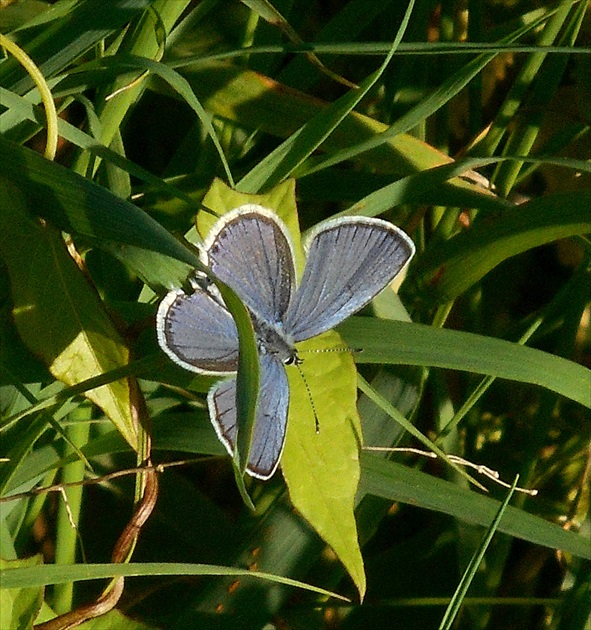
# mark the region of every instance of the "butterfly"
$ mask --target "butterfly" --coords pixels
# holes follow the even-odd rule
[[[285,224],[274,212],[257,204],[246,204],[229,211],[216,222],[200,250],[200,259],[217,278],[232,288],[248,309],[255,333],[260,369],[260,386],[253,434],[246,473],[265,481],[273,475],[279,463],[285,440],[289,401],[289,388],[285,366],[302,363],[294,345],[329,330],[366,305],[391,282],[414,255],[414,243],[402,230],[383,220],[363,217],[344,217],[325,221],[312,230],[305,243],[307,258],[301,281],[297,283],[293,245]],[[235,448],[238,427],[236,403],[236,375],[239,347],[237,328],[216,287],[197,272],[190,291],[173,290],[164,297],[157,310],[157,338],[162,349],[178,365],[201,374],[229,376],[213,385],[208,394],[208,406],[211,421],[220,440],[232,456]]]

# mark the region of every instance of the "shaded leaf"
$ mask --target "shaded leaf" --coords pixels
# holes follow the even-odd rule
[[[0,252],[10,277],[14,305],[13,314],[18,331],[29,348],[44,361],[54,376],[69,386],[126,364],[128,360],[128,351],[105,312],[97,295],[89,285],[66,250],[60,235],[51,228],[40,224],[31,219],[26,210],[22,196],[12,184],[0,182]],[[138,430],[131,415],[130,394],[127,381],[121,380],[89,391],[85,395],[100,407],[134,448],[138,446]]]

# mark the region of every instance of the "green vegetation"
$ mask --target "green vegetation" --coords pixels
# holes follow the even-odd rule
[[[334,0],[0,0],[0,262],[0,629],[48,628],[284,628],[585,629],[591,617],[590,454],[591,432],[591,25],[585,1],[451,1]],[[301,345],[303,379],[292,369],[289,429],[281,470],[267,483],[244,477],[217,439],[207,416],[206,393],[216,380],[175,367],[157,346],[154,316],[159,299],[170,289],[183,286],[199,262],[195,248],[219,214],[253,200],[278,212],[289,225],[301,264],[300,236],[324,219],[348,214],[383,217],[407,231],[418,248],[401,285],[331,332]],[[223,293],[240,330],[239,411],[242,427],[249,428],[257,400],[256,348],[248,313],[232,291]],[[355,352],[313,352],[346,345]],[[241,457],[250,446],[244,437],[238,448]]]

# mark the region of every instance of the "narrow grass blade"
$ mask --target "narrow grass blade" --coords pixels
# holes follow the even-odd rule
[[[454,622],[471,583],[483,559],[489,545],[500,524],[502,518],[514,493],[518,480],[517,476],[512,487],[501,505],[484,538],[479,548],[474,555],[465,571],[459,584],[450,602],[439,627],[442,630],[449,630]]]

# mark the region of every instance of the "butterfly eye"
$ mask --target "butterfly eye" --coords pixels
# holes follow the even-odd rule
[[[287,365],[299,365],[303,363],[303,361],[294,351],[294,353],[290,355],[287,359],[284,360],[284,364]]]

